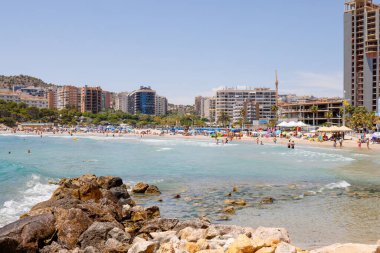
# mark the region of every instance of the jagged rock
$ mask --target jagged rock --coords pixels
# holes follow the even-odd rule
[[[147,194],[156,195],[160,195],[161,193],[158,187],[154,185],[149,185],[145,192],[143,193]]]
[[[161,218],[160,217],[160,212],[159,207],[155,206],[153,206],[145,208],[145,211],[147,215],[147,219]]]
[[[52,213],[53,208],[55,207],[59,207],[64,209],[68,209],[77,207],[81,202],[81,201],[77,199],[67,198],[62,198],[64,199],[60,199],[56,200],[52,199],[38,203],[39,204],[34,205],[28,213],[28,215],[32,216],[44,213]]]
[[[201,229],[199,228],[205,229],[209,227],[211,223],[208,221],[204,219],[191,219],[193,220],[189,220],[179,221],[176,225],[173,230],[174,230],[178,231],[183,229],[187,227],[195,228],[197,229]]]
[[[203,238],[202,238],[198,240],[197,243],[199,250],[205,250],[210,248],[210,244],[209,244],[208,240],[207,240]]]
[[[200,249],[198,244],[194,242],[187,242],[185,246],[186,251],[190,253],[194,253],[200,250]]]
[[[223,209],[223,213],[230,214],[235,214],[235,212],[236,212],[234,207],[232,206],[228,206]]]
[[[113,238],[109,238],[105,243],[104,248],[104,252],[111,253],[122,253],[127,252],[130,247],[128,244],[124,243],[121,242]]]
[[[158,242],[160,244],[165,243],[169,241],[174,237],[176,237],[176,231],[166,231],[164,232],[154,232],[150,233],[150,235],[153,239],[153,240]]]
[[[94,247],[93,246],[89,246],[85,248],[83,252],[84,253],[100,253],[100,251]]]
[[[217,225],[213,225],[218,232],[221,238],[226,238],[224,239],[232,238],[236,238],[238,235],[243,234],[250,238],[252,237],[252,232],[253,234],[255,230],[249,227],[242,227],[234,225],[227,225],[215,224]]]
[[[117,186],[119,187],[114,187],[109,190],[117,199],[126,199],[130,198],[130,196],[127,189],[125,187]]]
[[[191,227],[186,227],[178,232],[177,234],[178,236],[181,240],[185,240],[189,242],[196,242],[200,239],[205,237],[205,229],[195,229]]]
[[[172,198],[177,199],[181,198],[181,195],[179,194],[177,194]]]
[[[221,234],[219,232],[218,230],[217,228],[216,230],[216,227],[212,225],[211,225],[206,229],[205,234],[205,238],[207,239],[211,239]]]
[[[297,251],[295,247],[287,243],[283,242],[282,242],[278,244],[276,248],[275,253],[297,253]]]
[[[133,244],[128,251],[128,253],[152,253],[155,251],[157,244],[157,243],[151,241],[149,242],[142,239],[138,241],[133,243]]]
[[[82,210],[77,208],[73,208],[68,210],[60,208],[57,208],[54,214],[56,219],[56,226],[58,239],[58,243],[63,245],[70,249],[74,248],[80,235],[91,225],[92,221]]]
[[[158,253],[174,253],[176,252],[174,247],[173,244],[174,243],[165,243],[161,244],[159,249],[155,252]]]
[[[179,221],[178,219],[158,218],[159,219],[155,219],[148,221],[142,223],[141,226],[140,232],[144,233],[148,233],[164,231],[175,230],[174,228],[178,225]]]
[[[260,203],[263,204],[272,204],[274,202],[274,198],[270,197],[265,197],[261,199]]]
[[[345,244],[334,244],[329,246],[314,250],[310,251],[310,253],[379,253],[380,251],[380,246],[378,245],[372,245],[358,244],[349,243]]]
[[[53,235],[55,231],[54,225],[55,219],[53,215],[46,212],[45,214],[34,216],[24,218],[0,228],[0,252],[37,252],[38,250],[39,244],[43,243],[44,240],[50,239]]]
[[[253,238],[258,238],[267,241],[273,241],[277,242],[277,243],[282,241],[283,242],[290,243],[290,241],[288,233],[286,229],[284,228],[272,228],[258,227],[252,235]]]
[[[231,245],[230,244],[226,252],[227,253],[251,253],[255,252],[256,248],[248,237],[244,235],[239,235]]]
[[[114,187],[118,187],[123,185],[123,182],[121,178],[120,177],[106,176],[100,176],[96,181],[102,188],[106,189],[110,189]]]
[[[90,202],[83,203],[78,205],[78,209],[79,208],[91,217],[97,221],[104,222],[114,222],[118,221],[122,219],[122,208],[115,203],[107,199],[103,199],[98,203]]]
[[[247,204],[245,200],[243,199],[236,199],[234,200],[230,199],[226,199],[225,201],[224,199],[224,204],[226,205],[230,205],[245,206]]]
[[[147,214],[144,208],[140,206],[135,206],[130,209],[131,213],[131,221],[135,222],[142,221],[147,219]]]
[[[115,226],[115,223],[107,222],[95,222],[88,227],[88,229],[81,234],[78,240],[78,243],[82,249],[84,249],[89,246],[94,246],[95,248],[102,249],[104,248],[104,244],[107,238],[107,236],[108,232],[112,230]]]
[[[234,186],[232,190],[232,192],[238,192],[239,191],[238,187]]]
[[[148,189],[149,185],[145,183],[141,182],[139,182],[133,187],[132,191],[135,193],[146,193],[144,192]]]
[[[264,247],[260,249],[255,252],[256,253],[274,253],[275,251],[275,247]]]
[[[111,238],[115,239],[120,242],[123,243],[128,244],[131,238],[131,235],[120,228],[116,227],[114,227],[108,232],[107,237],[107,238]]]
[[[51,244],[44,247],[40,250],[40,253],[64,253],[68,252],[68,250],[62,247],[63,246],[59,244],[54,241]]]

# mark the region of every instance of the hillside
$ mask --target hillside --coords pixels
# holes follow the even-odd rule
[[[25,75],[9,76],[0,75],[0,88],[12,88],[13,85],[23,85],[28,86],[45,87],[49,87],[54,85],[46,83],[40,79],[30,76]]]

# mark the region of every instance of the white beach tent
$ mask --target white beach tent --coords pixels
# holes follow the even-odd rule
[[[301,121],[299,121],[295,124],[297,124],[297,127],[305,127],[310,126]]]
[[[289,123],[288,123],[284,121],[282,122],[276,126],[280,127],[289,127]]]

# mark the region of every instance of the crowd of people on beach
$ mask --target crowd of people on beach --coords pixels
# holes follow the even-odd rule
[[[159,137],[170,137],[209,138],[214,138],[216,145],[224,145],[230,143],[234,140],[255,141],[257,145],[263,145],[271,139],[275,145],[279,142],[284,144],[290,149],[295,149],[295,145],[296,141],[305,144],[316,142],[321,143],[332,143],[333,148],[342,148],[345,141],[351,149],[357,142],[357,147],[361,150],[363,143],[370,150],[370,144],[375,144],[373,137],[367,133],[357,134],[354,139],[352,134],[347,139],[344,132],[336,132],[332,133],[320,132],[313,132],[314,138],[310,134],[305,137],[305,132],[301,132],[297,130],[293,131],[280,131],[276,128],[259,130],[249,130],[230,129],[226,128],[222,129],[218,129],[212,128],[204,129],[164,128],[142,129],[137,128],[117,126],[98,126],[76,127],[63,127],[15,128],[8,128],[0,127],[0,132],[4,133],[19,134],[27,134],[38,135],[42,138],[43,135],[65,135],[74,136],[92,135],[110,137],[136,136],[142,138],[146,136]]]

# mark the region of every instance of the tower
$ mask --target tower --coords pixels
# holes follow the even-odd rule
[[[278,80],[278,74],[276,69],[275,73],[276,81],[275,80],[276,90],[276,106],[278,106],[278,95],[279,97],[278,88],[279,83]]]

